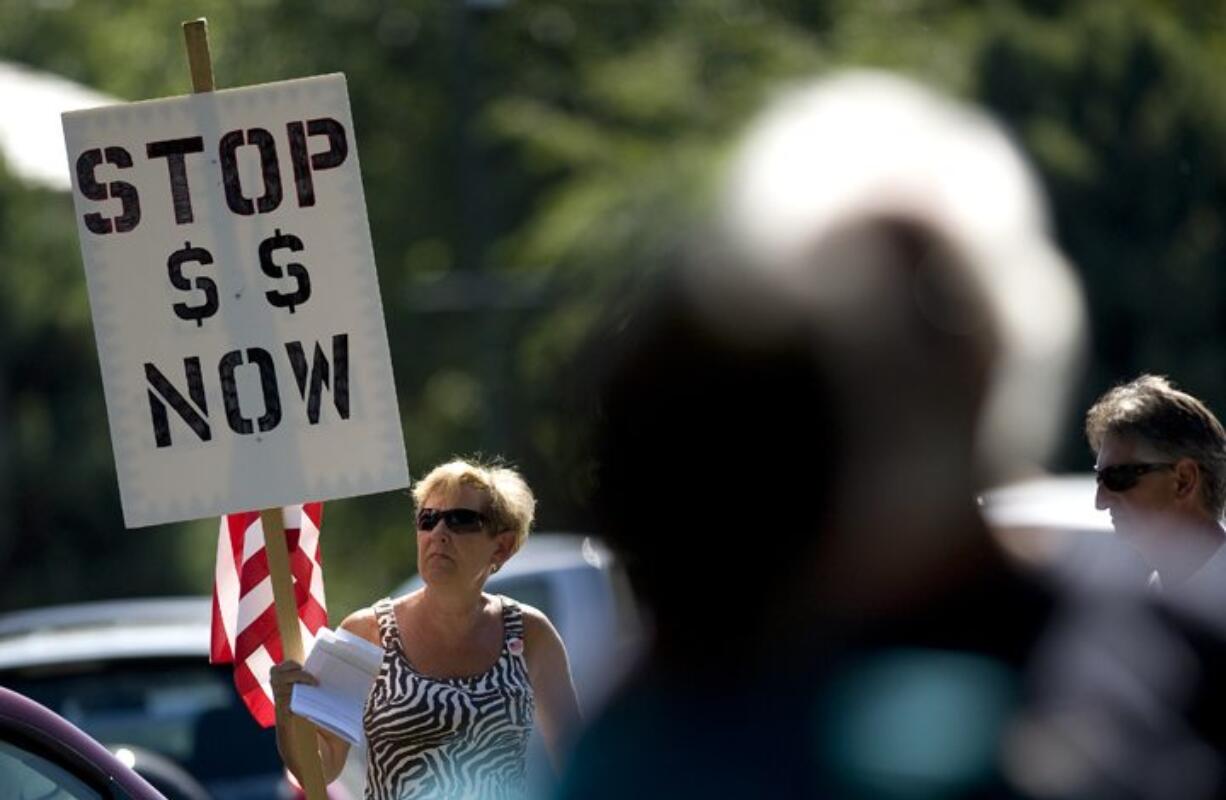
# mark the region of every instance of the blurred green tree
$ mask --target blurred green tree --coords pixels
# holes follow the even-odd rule
[[[1087,279],[1095,337],[1094,359],[1083,389],[1085,399],[1141,369],[1167,372],[1226,411],[1221,343],[1222,182],[1226,117],[1213,80],[1224,60],[1223,12],[1194,3],[919,0],[506,0],[369,0],[321,4],[299,0],[164,3],[0,0],[0,58],[46,69],[131,100],[189,92],[180,22],[198,15],[209,18],[217,83],[224,88],[341,70],[348,80],[411,469],[415,475],[455,453],[499,452],[521,465],[540,496],[541,529],[583,526],[583,471],[569,458],[577,416],[565,391],[577,345],[611,304],[631,292],[703,208],[731,137],[778,86],[844,65],[899,69],[987,104],[1007,122],[1036,161],[1053,199],[1057,234]],[[0,608],[123,594],[209,590],[216,523],[204,521],[139,532],[123,531],[70,198],[21,185],[0,170],[0,565]],[[330,503],[325,512],[325,550],[333,614],[341,615],[412,574],[415,560],[408,502],[400,493]],[[1082,468],[1087,459],[1075,424],[1057,466]]]
[[[1226,112],[1215,77],[1226,62],[1222,46],[1223,12],[1194,4],[1128,3],[1115,5],[1075,3],[1028,15],[1021,9],[1002,8],[984,17],[984,42],[977,59],[976,91],[1013,129],[1040,166],[1048,188],[1060,241],[1081,271],[1087,290],[1093,335],[1093,356],[1082,390],[1081,410],[1108,387],[1145,371],[1169,375],[1223,414],[1226,410],[1224,274],[1221,267],[1226,254],[1222,217],[1226,132]],[[1073,419],[1059,464],[1068,468],[1087,469],[1091,458]]]

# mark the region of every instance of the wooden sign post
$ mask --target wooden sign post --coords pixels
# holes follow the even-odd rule
[[[281,508],[272,508],[260,512],[278,627],[284,658],[301,662],[305,659],[290,568]],[[294,759],[302,773],[299,777],[308,800],[327,800],[326,787],[316,740],[316,726],[302,717],[291,715],[291,730]],[[193,88],[196,93],[213,91],[214,83],[206,20],[202,18],[182,23]]]
[[[281,509],[264,509],[261,514],[270,578],[272,584],[277,621],[284,657],[303,663],[304,656],[284,530]],[[294,758],[303,773],[300,778],[308,800],[326,800],[325,784],[320,757],[317,746],[316,728],[309,720],[295,715],[291,715]]]

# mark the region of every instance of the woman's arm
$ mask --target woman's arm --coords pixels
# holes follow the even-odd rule
[[[581,718],[565,647],[557,631],[545,615],[531,606],[522,606],[524,614],[525,644],[525,658],[536,701],[537,719],[554,768],[560,772],[564,757],[578,728]]]
[[[274,696],[276,715],[276,738],[278,751],[287,767],[301,782],[301,770],[294,757],[292,720],[294,716],[290,710],[293,683],[317,685],[316,679],[304,670],[299,662],[288,660],[273,667],[270,673],[270,681]],[[320,755],[325,783],[330,783],[338,777],[343,769],[349,750],[348,742],[317,726],[317,748]],[[371,609],[363,609],[351,615],[342,622],[341,627],[374,642],[379,643],[377,624]]]

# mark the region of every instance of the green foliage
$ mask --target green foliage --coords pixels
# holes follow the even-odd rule
[[[1220,18],[1210,27],[1194,12],[1178,13],[1164,4],[1112,4],[1078,3],[1056,16],[1029,19],[1014,9],[988,16],[977,75],[981,97],[1015,129],[1042,169],[1050,192],[1059,237],[1086,280],[1094,337],[1094,358],[1082,390],[1082,408],[1112,384],[1145,371],[1169,374],[1220,411],[1226,411],[1226,376],[1221,368],[1226,320],[1221,266],[1226,253],[1221,219],[1226,119],[1216,80],[1226,55],[1221,46]],[[1070,435],[1061,461],[1082,469],[1089,462],[1084,443]]]
[[[0,481],[0,564],[5,567],[0,609],[23,603],[60,601],[115,593],[117,580],[127,579],[146,592],[177,591],[174,563],[174,539],[123,532],[96,355],[82,273],[73,234],[71,200],[63,194],[27,189],[0,173],[0,358],[5,366],[0,379]]]
[[[569,460],[577,414],[566,391],[578,345],[612,304],[636,290],[703,209],[732,137],[777,88],[843,65],[900,69],[985,103],[1002,117],[1033,157],[1052,196],[1056,231],[1088,282],[1096,345],[1082,399],[1142,369],[1169,373],[1226,412],[1222,351],[1223,171],[1226,166],[1226,107],[1217,100],[1216,79],[1226,58],[1222,14],[1198,3],[909,0],[583,0],[513,0],[493,9],[454,0],[156,2],[0,0],[0,58],[50,70],[131,100],[190,91],[179,23],[201,15],[209,19],[217,84],[226,87],[339,71],[347,74],[412,474],[460,452],[500,452],[521,465],[540,496],[541,529],[583,525],[582,471]],[[0,608],[102,596],[209,590],[216,526],[210,521],[123,532],[83,276],[68,197],[19,185],[0,170],[0,569]],[[415,563],[410,503],[402,493],[332,502],[324,512],[330,601],[337,618],[407,578]],[[1071,425],[1060,466],[1084,466],[1084,446]]]

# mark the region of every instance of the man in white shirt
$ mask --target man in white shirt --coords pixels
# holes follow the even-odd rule
[[[1146,375],[1110,390],[1099,399],[1086,415],[1086,435],[1097,456],[1095,470],[1098,483],[1095,507],[1108,510],[1117,533],[1134,546],[1153,571],[1150,580],[1151,587],[1218,595],[1226,592],[1226,535],[1220,523],[1226,501],[1226,430],[1205,404],[1158,376]]]

